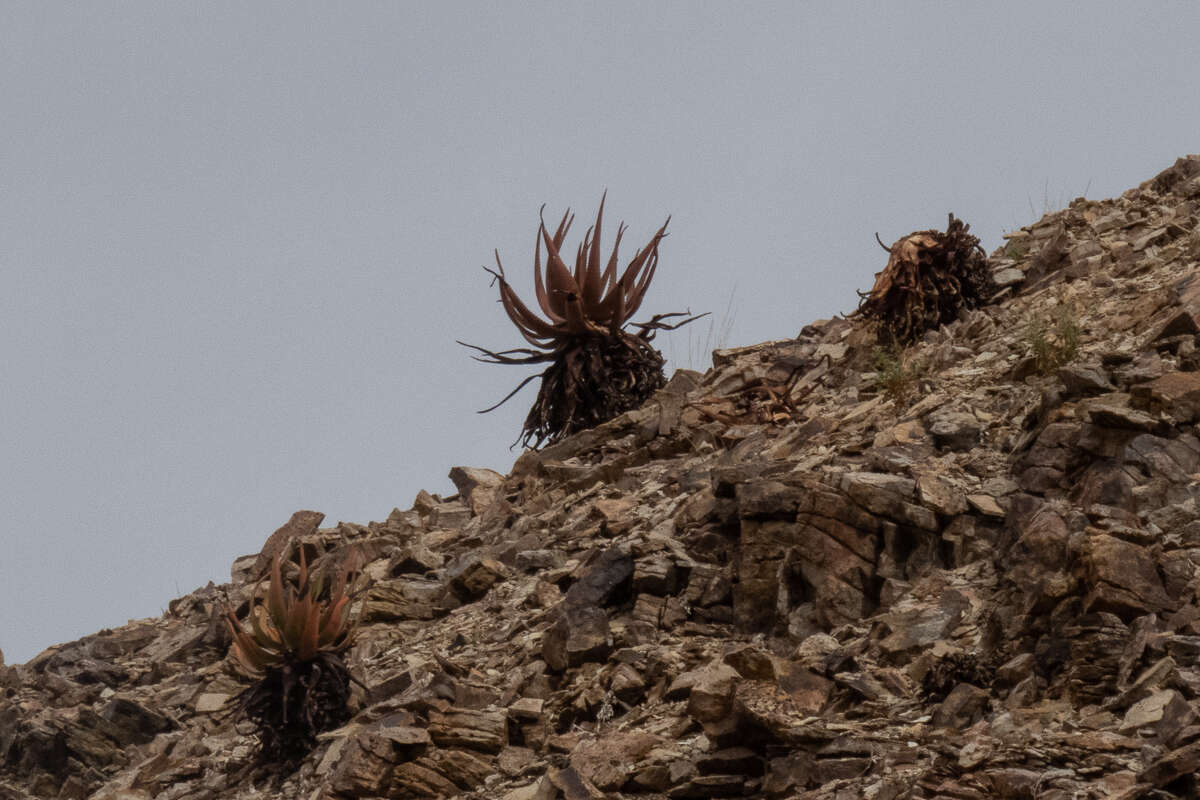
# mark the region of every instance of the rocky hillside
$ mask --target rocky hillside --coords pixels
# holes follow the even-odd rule
[[[0,797],[198,800],[210,798],[697,798],[746,796],[813,800],[1155,798],[1200,796],[1200,483],[1200,326],[1200,156],[1191,156],[1115,200],[1077,202],[1015,233],[988,261],[1001,290],[992,302],[927,335],[901,358],[878,352],[866,326],[848,319],[816,320],[792,339],[718,352],[707,374],[681,371],[643,408],[516,461],[509,475],[456,467],[454,497],[420,496],[384,521],[315,530],[284,526],[275,541],[297,536],[310,559],[337,560],[353,546],[369,559],[362,628],[348,661],[367,689],[356,689],[352,721],[326,735],[296,770],[284,774],[257,763],[251,731],[231,715],[229,701],[246,685],[225,662],[230,638],[215,613],[224,596],[243,608],[264,562],[259,553],[234,561],[230,584],[211,585],[171,602],[168,613],[51,648],[26,664],[0,667]]]

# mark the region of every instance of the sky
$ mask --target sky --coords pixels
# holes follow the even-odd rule
[[[712,318],[655,340],[673,368],[707,368],[711,349],[795,336],[806,323],[850,311],[887,259],[876,243],[963,218],[991,252],[1002,235],[1079,196],[1112,197],[1200,148],[1196,3],[551,2],[537,3],[14,2],[0,2],[0,590],[0,647],[8,664],[26,661],[47,646],[164,611],[172,598],[229,577],[229,567],[302,507],[325,512],[327,522],[380,520],[424,490],[450,495],[455,464],[508,470],[520,451],[510,449],[537,389],[532,384],[494,413],[478,415],[528,375],[529,368],[481,365],[455,339],[498,349],[521,345],[483,271],[497,248],[516,289],[528,297],[539,206],[554,220],[569,206],[580,214],[566,248],[573,248],[607,189],[605,249],[619,219],[626,220],[625,259],[672,216],[643,313],[713,311]]]

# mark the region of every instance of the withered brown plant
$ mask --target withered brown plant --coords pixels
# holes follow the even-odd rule
[[[238,668],[256,681],[237,697],[237,710],[255,725],[264,760],[289,763],[304,757],[316,743],[317,734],[347,721],[351,677],[341,654],[352,644],[356,626],[350,612],[356,590],[350,577],[358,570],[357,557],[347,557],[331,580],[328,569],[311,573],[301,546],[298,575],[294,581],[285,578],[280,551],[276,551],[270,567],[269,586],[264,597],[259,583],[252,594],[248,614],[251,630],[245,631],[231,606],[223,609],[233,640],[229,655]]]
[[[880,244],[889,254],[887,265],[877,274],[873,288],[867,293],[860,293],[860,303],[855,314],[880,323],[880,339],[891,345],[904,346],[914,341],[927,331],[954,320],[961,309],[975,307],[986,302],[996,290],[979,239],[969,233],[969,226],[950,213],[947,231],[928,230],[911,233],[888,247],[876,236]]]
[[[640,308],[659,261],[659,251],[670,217],[622,270],[618,270],[618,249],[626,227],[620,223],[609,259],[601,261],[601,232],[604,201],[602,197],[596,220],[577,249],[574,270],[568,268],[560,253],[574,217],[568,208],[552,235],[541,218],[535,247],[534,276],[535,297],[539,314],[524,303],[511,286],[496,251],[496,270],[485,268],[499,285],[500,300],[509,318],[531,347],[497,351],[458,342],[483,354],[476,360],[504,364],[550,364],[541,372],[528,377],[503,399],[480,414],[499,407],[533,379],[541,377],[540,390],[517,441],[533,449],[609,420],[640,405],[665,384],[662,355],[649,344],[657,330],[674,329],[703,315],[668,324],[665,319],[688,316],[683,312],[655,315],[646,323],[633,323],[634,334],[624,328]],[[543,245],[547,253],[544,272],[541,259]]]

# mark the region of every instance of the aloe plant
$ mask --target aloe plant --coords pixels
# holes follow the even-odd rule
[[[665,236],[670,217],[622,270],[618,268],[618,250],[626,228],[621,222],[608,260],[601,260],[601,233],[605,197],[602,198],[594,226],[589,228],[577,249],[573,271],[561,255],[574,216],[567,209],[552,235],[541,216],[535,244],[534,285],[537,312],[524,303],[510,284],[496,251],[496,270],[485,269],[499,285],[500,301],[510,320],[530,347],[496,351],[459,342],[484,354],[476,359],[489,363],[518,364],[550,363],[543,372],[530,376],[500,402],[479,413],[485,413],[499,407],[534,378],[542,378],[539,395],[526,420],[519,441],[534,448],[605,421],[640,405],[664,383],[662,355],[649,344],[657,330],[673,329],[699,318],[680,312],[656,315],[644,323],[634,323],[635,334],[624,329],[640,308],[659,264],[659,247]],[[665,319],[688,317],[670,325]],[[546,251],[545,268],[542,264],[543,245]]]
[[[351,610],[359,588],[351,578],[358,570],[357,557],[351,554],[332,577],[325,571],[310,571],[304,551],[300,548],[298,575],[294,583],[284,578],[281,551],[277,551],[271,561],[268,586],[264,593],[261,582],[254,588],[249,605],[250,631],[245,630],[232,608],[227,605],[223,613],[232,635],[231,658],[255,682],[238,696],[238,709],[256,724],[264,759],[291,762],[307,753],[316,742],[316,735],[347,720],[351,675],[341,655],[353,642],[357,624]]]
[[[351,621],[349,583],[350,565],[344,565],[328,587],[329,579],[323,572],[311,576],[301,547],[298,586],[292,586],[283,580],[280,554],[276,553],[270,568],[270,582],[265,601],[261,597],[261,584],[256,588],[250,604],[251,633],[244,631],[232,609],[226,608],[226,616],[233,638],[232,653],[243,668],[252,675],[260,675],[267,669],[292,661],[311,661],[322,653],[341,653],[351,644],[355,627]]]

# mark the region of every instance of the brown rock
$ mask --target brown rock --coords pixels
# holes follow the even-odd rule
[[[508,744],[508,734],[507,713],[503,710],[491,710],[451,709],[446,712],[430,711],[428,735],[441,748],[465,748],[490,753],[497,753]]]
[[[420,516],[425,517],[429,515],[439,504],[439,500],[422,488],[416,496],[412,508],[419,513]]]
[[[987,517],[995,519],[1003,519],[1005,516],[1005,511],[999,504],[994,497],[984,494],[971,494],[966,496],[966,499],[971,508]]]
[[[565,602],[571,606],[586,606],[600,608],[612,601],[623,588],[627,591],[634,572],[634,560],[627,548],[613,547],[596,554],[584,564],[580,577],[566,592]]]
[[[524,550],[516,553],[513,559],[514,566],[522,573],[532,573],[554,569],[562,566],[565,562],[565,558],[561,552],[554,550],[538,548],[540,549]]]
[[[609,687],[610,691],[620,700],[628,705],[636,705],[645,697],[647,687],[645,679],[639,671],[629,664],[618,664],[611,677]]]
[[[1089,538],[1084,563],[1090,588],[1087,603],[1089,609],[1108,611],[1128,619],[1150,612],[1160,612],[1170,609],[1173,605],[1162,584],[1155,561],[1142,547],[1106,534],[1096,534]]]
[[[1102,427],[1161,434],[1167,433],[1169,427],[1159,417],[1130,407],[1130,396],[1122,393],[1110,393],[1086,402],[1086,407],[1088,415],[1093,424]]]
[[[177,728],[177,723],[169,717],[129,697],[117,695],[106,701],[99,709],[99,715],[107,724],[105,733],[123,747],[135,744],[144,744],[159,734]]]
[[[911,479],[884,473],[863,473],[845,473],[841,479],[840,487],[853,500],[872,513],[885,515],[897,519],[904,519],[903,505],[914,498],[915,484]]]
[[[194,702],[194,710],[198,713],[213,713],[222,710],[230,699],[231,695],[224,693],[201,693],[196,698]]]
[[[1139,775],[1139,781],[1145,782],[1155,787],[1162,787],[1185,775],[1194,775],[1200,768],[1200,742],[1194,742],[1171,751],[1157,759]]]
[[[613,642],[608,616],[602,607],[591,605],[574,605],[564,601],[554,623],[544,636],[542,646],[542,657],[551,669],[558,672],[589,662],[604,660],[612,650]]]
[[[392,577],[408,574],[424,575],[430,572],[441,568],[445,560],[441,554],[433,552],[419,541],[410,543],[397,549],[390,558],[387,568],[387,574]]]
[[[462,499],[476,516],[482,514],[495,500],[497,491],[504,480],[503,476],[493,470],[479,468],[458,466],[451,469],[448,476],[455,485]]]
[[[1161,412],[1182,424],[1189,424],[1200,419],[1200,372],[1172,372],[1135,389],[1133,395],[1134,400],[1141,399],[1148,403],[1151,412]]]
[[[813,757],[806,752],[802,751],[787,756],[772,758],[769,762],[762,786],[763,791],[770,797],[781,797],[805,787],[815,778],[816,766]]]
[[[605,794],[597,787],[578,773],[574,767],[570,766],[562,769],[553,768],[548,771],[547,775],[554,786],[561,794],[562,800],[605,800]]]
[[[1196,720],[1197,716],[1185,698],[1175,689],[1161,689],[1135,703],[1127,710],[1119,729],[1121,733],[1131,735],[1143,729],[1152,729],[1156,739],[1161,742],[1170,742],[1179,731]]]
[[[878,643],[885,652],[895,654],[905,653],[928,647],[938,640],[946,637],[953,628],[958,625],[970,605],[969,599],[959,591],[947,590],[931,602],[904,604],[894,607],[879,618],[890,633]]]
[[[1013,687],[1033,674],[1035,659],[1033,653],[1023,653],[1014,657],[996,669],[995,680],[999,685]]]
[[[673,558],[667,554],[659,552],[637,559],[634,570],[633,583],[634,591],[638,593],[646,593],[663,597],[675,593],[678,587],[678,572]]]
[[[1043,771],[1039,771],[1017,768],[989,769],[986,774],[986,779],[989,783],[994,797],[1005,798],[1036,797],[1040,787],[1045,781],[1045,775]]]
[[[943,517],[951,517],[966,512],[968,507],[964,494],[946,481],[932,474],[922,474],[917,478],[916,485],[919,501]]]
[[[1059,368],[1058,377],[1063,382],[1068,397],[1076,398],[1100,395],[1113,391],[1113,387],[1108,377],[1100,367],[1094,365],[1070,364]]]
[[[1035,650],[1040,671],[1045,674],[1056,669],[1058,660],[1066,656],[1065,675],[1068,689],[1074,701],[1080,705],[1100,702],[1115,690],[1121,674],[1121,660],[1129,635],[1129,629],[1116,614],[1106,612],[1095,612],[1082,615],[1064,627],[1061,640],[1048,637],[1042,639]]]
[[[1069,534],[1067,526],[1063,518],[1048,506],[1037,510],[1024,526],[1017,543],[1019,548],[1031,555],[1036,562],[1045,567],[1053,570],[1065,567]]]
[[[817,527],[783,522],[746,522],[742,524],[742,544],[738,568],[739,580],[733,587],[734,614],[739,628],[752,632],[768,630],[784,622],[777,617],[777,611],[812,601],[817,618],[830,625],[861,619],[872,607],[866,593],[873,564],[859,557],[834,537]],[[836,529],[841,525],[835,521],[825,525]]]
[[[968,683],[959,683],[950,693],[933,714],[932,725],[941,728],[965,729],[981,718],[987,709],[991,698],[987,691]]]
[[[753,480],[736,488],[741,527],[738,581],[733,587],[734,619],[740,629],[755,632],[787,627],[790,608],[811,603],[810,616],[820,624],[833,625],[860,619],[871,610],[871,582],[879,542],[875,533],[882,526],[879,520],[843,494],[806,479],[802,485],[788,485],[770,480]],[[929,518],[925,522],[936,525],[935,515],[927,509],[905,501],[895,488],[911,497],[915,484],[910,480],[872,473],[854,473],[852,477],[843,475],[841,480],[866,503],[883,503],[896,514],[905,515],[913,508]]]
[[[670,790],[666,795],[670,798],[710,798],[743,796],[745,792],[745,777],[738,775],[705,775],[692,778],[688,783]]]
[[[625,524],[629,512],[637,505],[632,498],[609,498],[596,500],[592,506],[591,515],[607,524],[611,530],[613,526],[620,526]]]
[[[390,781],[392,767],[396,759],[396,754],[390,742],[384,737],[368,734],[360,734],[352,739],[343,750],[329,779],[329,786],[334,793],[351,796],[368,796],[381,794]]]
[[[1187,309],[1181,309],[1166,321],[1156,334],[1152,336],[1152,341],[1156,341],[1177,336],[1200,334],[1200,325],[1191,311]]]
[[[700,756],[695,762],[699,775],[722,774],[730,774],[756,776],[762,776],[765,771],[765,764],[761,755],[747,747],[731,747]]]
[[[407,577],[402,577],[389,581],[378,581],[370,587],[363,609],[363,621],[369,623],[412,619],[425,620],[432,619],[445,613],[441,601],[444,594],[444,586],[438,581]]]
[[[295,511],[286,523],[269,536],[256,560],[250,575],[254,581],[266,575],[272,560],[277,552],[284,552],[294,540],[315,534],[324,518],[324,513],[308,510]]]
[[[494,585],[507,577],[508,570],[502,563],[477,553],[471,553],[451,571],[448,577],[450,589],[460,598],[465,601],[473,601],[485,595]]]
[[[797,647],[793,656],[796,662],[810,669],[819,669],[831,655],[839,651],[841,647],[836,638],[824,633],[815,633],[805,638]]]
[[[669,767],[663,764],[651,764],[637,770],[630,779],[629,785],[631,789],[647,792],[665,792],[672,784],[671,776]]]
[[[425,759],[398,764],[393,770],[387,786],[389,797],[433,799],[453,796],[460,793],[460,787],[453,781],[439,770],[437,765]]]
[[[735,669],[724,663],[713,663],[698,674],[692,686],[688,701],[688,713],[699,722],[716,722],[728,717],[732,709],[734,692],[741,678]]]
[[[981,425],[973,414],[956,411],[933,412],[925,421],[925,426],[937,447],[954,451],[967,451],[979,443]]]
[[[471,751],[435,749],[415,760],[414,764],[427,767],[452,783],[460,790],[468,790],[475,789],[496,773],[495,765],[491,758]],[[400,765],[393,778],[402,785],[405,765]]]
[[[993,281],[999,290],[1009,286],[1014,286],[1023,282],[1025,278],[1025,273],[1019,269],[1012,267],[1007,267],[993,271]]]
[[[513,777],[521,774],[533,764],[537,762],[537,755],[532,749],[525,747],[507,746],[497,755],[496,764],[504,774]]]
[[[513,719],[520,720],[537,720],[541,718],[544,704],[544,699],[525,697],[516,700],[508,706],[508,713]]]
[[[458,530],[464,527],[473,515],[472,510],[462,501],[449,501],[436,504],[427,517],[427,525],[432,529]]]
[[[743,678],[757,680],[775,680],[776,674],[773,656],[761,648],[753,645],[739,647],[725,655],[723,659],[724,663],[733,667]]]
[[[820,713],[828,701],[835,687],[834,683],[816,672],[797,663],[781,660],[774,662],[777,671],[776,686],[788,696],[790,706],[800,714],[813,715]]]
[[[695,685],[706,671],[706,667],[701,667],[696,669],[683,672],[676,676],[669,685],[663,698],[669,701],[675,701],[687,698]]]
[[[660,737],[641,732],[610,731],[605,733],[599,738],[582,742],[570,753],[570,764],[583,779],[605,792],[617,792],[629,778],[630,767],[640,761],[654,748],[664,743]]]
[[[735,688],[733,715],[704,724],[705,732],[719,747],[737,746],[751,740],[796,745],[833,735],[805,725],[805,720],[820,712],[828,700],[835,684],[812,675],[813,680],[806,691],[792,693],[777,685],[763,681],[740,681]]]

